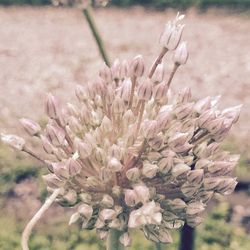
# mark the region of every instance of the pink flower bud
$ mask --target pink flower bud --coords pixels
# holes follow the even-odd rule
[[[159,131],[158,126],[158,122],[154,120],[150,121],[149,121],[144,124],[143,129],[143,133],[145,138],[151,138],[155,137],[158,133]]]
[[[88,98],[88,96],[86,88],[83,86],[78,84],[77,86],[76,84],[75,91],[76,97],[77,97],[79,101],[86,101]]]
[[[181,39],[182,33],[185,25],[180,25],[176,26],[172,32],[170,37],[166,46],[167,49],[173,51],[171,50],[175,50],[179,44],[179,43]]]
[[[168,87],[169,86],[165,83],[163,82],[159,84],[154,87],[153,92],[153,97],[156,101],[160,101],[165,98],[167,97]]]
[[[217,133],[222,129],[223,129],[223,126],[224,118],[217,118],[213,120],[206,123],[204,127],[212,134],[216,134]]]
[[[215,190],[218,186],[220,183],[220,178],[208,177],[209,178],[204,178],[204,181],[203,186],[204,184],[204,189],[208,191],[213,190]]]
[[[211,98],[209,95],[208,97],[201,99],[196,102],[194,106],[194,110],[199,114],[200,114],[211,108]]]
[[[170,234],[167,229],[163,228],[164,229],[159,230],[159,235],[158,237],[160,242],[165,243],[172,243],[173,241],[173,240]]]
[[[172,173],[174,177],[177,177],[188,172],[189,170],[190,172],[190,168],[189,166],[185,164],[180,163],[176,165],[172,168]]]
[[[146,163],[143,164],[142,173],[143,175],[148,178],[153,178],[156,174],[158,171],[158,166],[154,164]]]
[[[215,116],[215,112],[212,110],[206,110],[205,112],[200,115],[198,119],[198,123],[199,127],[203,128],[204,127],[211,121],[215,119],[216,118]]]
[[[188,204],[186,211],[187,216],[190,216],[197,215],[204,211],[205,209],[204,204],[200,203],[202,202],[196,201],[198,202],[193,202]]]
[[[6,144],[15,149],[18,150],[22,151],[24,148],[25,144],[25,140],[22,138],[18,136],[14,135],[1,134],[1,141]]]
[[[125,60],[123,60],[121,64],[120,73],[120,78],[123,79],[127,77],[128,77],[129,73],[128,75],[129,71],[129,66],[127,61]]]
[[[157,136],[156,136],[152,138],[148,139],[148,144],[151,148],[155,150],[159,150],[163,145],[164,142],[162,138],[163,136],[164,135],[159,135]]]
[[[69,223],[69,226],[77,222],[80,218],[80,214],[77,212],[71,215],[68,225]]]
[[[65,132],[58,126],[54,124],[47,124],[46,129],[46,133],[47,137],[52,144],[57,147],[64,145],[65,139]]]
[[[69,177],[69,170],[65,163],[63,162],[58,162],[56,163],[52,163],[53,171],[55,175],[61,179],[68,179]]]
[[[193,111],[193,107],[194,103],[185,103],[187,104],[178,105],[175,109],[174,111],[176,116],[178,120],[181,120],[187,118],[187,117],[192,115]]]
[[[65,183],[54,174],[46,174],[48,175],[43,175],[42,177],[48,187],[53,188],[53,189],[56,188],[62,187],[64,184]]]
[[[127,205],[131,207],[135,206],[138,202],[139,202],[138,197],[135,191],[130,189],[125,189],[124,192],[125,197],[124,198],[126,205]]]
[[[182,65],[186,64],[188,57],[187,43],[186,42],[182,42],[175,51],[173,59],[176,64]]]
[[[151,79],[153,81],[151,82],[157,83],[162,82],[164,77],[164,68],[163,64],[158,64],[154,73]]]
[[[50,118],[54,119],[58,118],[59,113],[58,106],[58,102],[56,98],[50,93],[48,95],[47,93],[47,98],[45,104],[45,109],[46,113]]]
[[[81,167],[80,163],[75,160],[76,159],[70,158],[67,163],[68,171],[69,171],[69,175],[72,177],[80,173],[82,167]]]
[[[92,148],[91,145],[84,142],[79,142],[78,145],[78,152],[81,158],[84,159],[90,156],[92,152]]]
[[[202,169],[196,169],[191,171],[187,174],[187,178],[188,182],[194,185],[200,185],[202,183],[204,175],[204,170]]]
[[[119,238],[120,243],[126,247],[129,247],[130,246],[132,241],[130,235],[129,237],[129,233],[125,232],[127,233],[123,233]]]
[[[147,187],[144,185],[135,185],[137,186],[133,186],[135,187],[133,188],[137,196],[137,197],[140,202],[144,203],[148,201],[150,197],[150,195],[148,187]]]
[[[144,61],[141,55],[137,55],[139,56],[134,57],[129,66],[130,75],[135,77],[139,77],[143,76],[144,70]]]
[[[112,74],[112,72],[110,68],[104,63],[103,64],[103,65],[99,73],[99,75],[105,83],[111,83],[113,79]]]
[[[153,86],[150,80],[145,80],[139,85],[138,90],[138,99],[141,100],[149,101],[151,99],[153,91]]]
[[[117,172],[122,171],[120,170],[124,167],[123,166],[119,160],[113,157],[113,158],[110,159],[108,163],[108,168],[113,172]]]
[[[202,217],[196,216],[188,216],[186,222],[187,220],[187,224],[191,227],[196,227],[202,223],[203,223],[204,219]]]
[[[173,166],[173,157],[165,157],[167,158],[162,158],[158,163],[159,168],[162,173],[166,174],[170,172]]]
[[[225,109],[222,112],[222,116],[230,120],[232,120],[233,123],[236,123],[238,121],[242,106],[243,105],[239,105],[237,106]]]
[[[78,213],[87,220],[89,220],[92,216],[93,212],[93,208],[89,205],[85,204],[83,204],[79,206],[78,209]]]
[[[120,79],[121,64],[119,60],[120,59],[116,59],[113,64],[111,68],[113,78],[116,80]]]
[[[33,136],[38,134],[41,130],[41,128],[39,124],[29,119],[23,118],[21,119],[20,120],[20,121],[25,130],[29,135]]]
[[[108,194],[104,194],[100,204],[105,207],[108,208],[112,208],[114,206],[114,202],[113,198],[109,195]]]
[[[231,194],[234,190],[238,182],[237,182],[235,178],[224,178],[226,179],[221,179],[219,184],[216,189],[217,192],[223,194],[223,195],[227,195]]]
[[[104,209],[100,211],[99,216],[101,220],[105,221],[109,220],[113,220],[117,215],[116,211],[112,209]]]
[[[133,182],[134,182],[138,180],[140,176],[140,172],[138,168],[133,168],[129,169],[126,173],[126,175],[128,179],[129,180]]]
[[[69,129],[70,128],[72,132],[76,134],[81,132],[82,130],[82,126],[79,121],[76,117],[71,116],[68,120],[69,125]]]
[[[181,188],[182,193],[188,198],[191,198],[198,193],[199,186],[197,185],[195,185],[187,182],[183,184]]]
[[[130,79],[125,79],[123,82],[121,89],[121,97],[123,101],[128,102],[129,102],[131,91],[131,89],[132,83]]]
[[[53,146],[47,138],[48,137],[46,137],[42,135],[41,135],[40,139],[41,138],[43,148],[46,153],[51,154],[52,154],[54,150]]]

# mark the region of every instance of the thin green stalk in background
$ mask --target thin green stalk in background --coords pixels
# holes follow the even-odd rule
[[[162,247],[160,242],[159,242],[155,244],[156,246],[156,250],[162,250]]]
[[[109,66],[110,66],[109,57],[108,59],[107,53],[104,46],[102,39],[98,31],[94,21],[91,9],[91,7],[89,6],[83,10],[83,13],[85,17],[92,32],[94,38],[96,42],[100,53],[105,63]]]
[[[123,250],[125,249],[123,245],[119,242],[119,238],[122,233],[122,232],[115,229],[110,229],[108,238],[107,243],[107,250]]]

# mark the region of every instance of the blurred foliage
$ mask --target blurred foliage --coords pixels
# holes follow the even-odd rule
[[[174,8],[186,9],[187,8],[193,6],[203,9],[210,7],[221,7],[238,8],[242,9],[243,8],[249,8],[250,6],[250,0],[111,0],[111,5],[126,7],[134,5],[142,5],[147,7],[151,7],[159,9],[164,9],[169,7]],[[24,4],[33,5],[46,5],[50,3],[50,1],[48,0],[0,0],[0,5],[11,5],[15,4],[20,5]]]

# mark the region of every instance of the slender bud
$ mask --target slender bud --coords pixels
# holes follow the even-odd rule
[[[23,118],[21,119],[20,120],[20,121],[25,130],[29,135],[33,136],[38,134],[41,130],[41,128],[39,124],[29,119]]]
[[[234,190],[238,182],[237,182],[235,178],[225,178],[227,179],[222,179],[216,189],[217,192],[223,194],[223,195],[227,195],[231,194]]]
[[[237,106],[225,109],[222,112],[222,116],[228,119],[232,120],[233,123],[236,123],[238,121],[242,106],[243,105],[239,105]]]
[[[110,68],[104,63],[103,64],[103,65],[99,73],[99,75],[104,82],[107,83],[111,83],[113,79],[112,74],[112,72]]]
[[[85,87],[81,85],[76,85],[75,91],[76,97],[77,97],[79,101],[86,101],[88,99],[88,95],[87,95]]]
[[[47,138],[48,137],[46,137],[42,135],[40,136],[42,143],[42,144],[44,151],[48,154],[52,154],[54,150],[53,146]]]
[[[75,160],[72,158],[70,158],[67,163],[69,172],[69,175],[72,177],[80,173],[82,167],[81,167],[80,163]]]
[[[130,79],[125,79],[123,82],[121,89],[121,97],[123,101],[128,102],[129,102],[131,91],[131,89],[132,83]]]
[[[58,102],[56,98],[50,93],[46,95],[48,96],[47,97],[45,105],[45,109],[46,113],[48,116],[49,117],[53,119],[57,119],[58,117],[59,112],[58,107]]]
[[[172,168],[172,173],[174,177],[177,177],[188,172],[189,170],[190,172],[190,168],[189,166],[185,164],[180,163],[176,165]]]
[[[62,187],[64,184],[65,183],[54,174],[46,174],[48,175],[43,175],[42,177],[48,187],[53,188],[53,189],[56,188]]]
[[[77,222],[80,218],[80,214],[77,212],[71,215],[68,225],[69,223],[69,226]]]
[[[1,141],[6,144],[15,149],[21,151],[24,149],[25,144],[25,140],[22,138],[18,136],[14,135],[1,134]]]
[[[65,163],[61,162],[56,162],[58,163],[52,163],[53,171],[55,175],[61,179],[68,179],[69,177],[69,170]]]
[[[121,98],[117,96],[118,97],[115,97],[114,101],[113,99],[112,109],[115,114],[122,114],[125,110],[125,106],[124,102]]]
[[[168,87],[169,86],[165,83],[163,82],[159,84],[154,87],[153,92],[153,98],[157,101],[159,101],[167,97]]]
[[[151,79],[153,81],[151,82],[158,83],[159,83],[163,81],[164,75],[164,68],[163,64],[158,64],[154,73]]]
[[[141,55],[137,55],[139,56],[134,57],[130,64],[129,68],[130,74],[133,77],[139,77],[143,76],[144,70],[144,61]]]
[[[125,60],[123,60],[121,64],[120,73],[120,78],[123,79],[127,77],[128,77],[129,67],[128,62]]]
[[[145,80],[139,85],[138,90],[138,99],[141,100],[149,101],[151,99],[153,91],[153,86],[150,80]]]
[[[162,158],[158,163],[159,168],[162,173],[165,174],[169,173],[171,170],[173,166],[173,157],[165,157],[167,158]]]
[[[187,43],[186,42],[182,42],[175,51],[173,59],[175,63],[175,64],[182,65],[186,64],[188,57]]]
[[[65,132],[59,127],[55,125],[47,124],[46,129],[46,133],[49,140],[54,146],[58,147],[64,145],[65,139]]]

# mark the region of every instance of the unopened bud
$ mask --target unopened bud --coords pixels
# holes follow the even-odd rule
[[[138,180],[140,176],[140,172],[138,168],[133,168],[129,169],[126,173],[127,178],[131,181],[134,182]]]
[[[188,56],[187,44],[186,42],[182,42],[175,51],[173,59],[175,63],[175,64],[182,65],[183,65],[187,62]]]
[[[46,127],[46,130],[47,136],[50,141],[54,146],[58,147],[62,145],[64,145],[65,139],[65,134],[63,130],[59,127],[55,125],[51,125],[49,123]]]
[[[177,177],[188,172],[189,170],[190,172],[190,168],[189,166],[185,164],[180,163],[176,165],[172,168],[172,173],[174,177]]]
[[[153,86],[151,81],[149,80],[143,80],[143,82],[139,85],[138,90],[138,99],[141,100],[149,101],[151,99],[153,90]]]
[[[87,92],[84,86],[80,85],[76,85],[75,91],[76,97],[77,97],[79,101],[86,101],[88,98]]]
[[[208,178],[204,178],[204,184],[203,182],[204,188],[205,190],[209,191],[211,190],[215,190],[218,186],[219,185],[221,180],[218,178],[210,177]]]
[[[156,101],[159,101],[167,97],[168,87],[169,86],[165,83],[163,82],[159,84],[154,87],[153,92],[153,96]]]
[[[112,121],[106,116],[105,115],[103,119],[100,127],[104,133],[108,133],[112,131]]]
[[[108,194],[104,194],[103,199],[102,199],[100,204],[105,207],[108,208],[110,208],[114,206],[114,202],[113,198],[109,195]]]
[[[56,162],[58,163],[52,163],[53,171],[55,175],[61,179],[68,179],[69,177],[69,172],[68,168],[65,163],[61,162]]]
[[[68,225],[69,223],[69,226],[77,222],[80,218],[80,214],[77,212],[71,215]]]
[[[204,127],[211,121],[215,119],[216,118],[215,116],[215,112],[212,110],[206,110],[205,112],[200,115],[198,119],[198,123],[199,127],[203,128]]]
[[[202,217],[196,216],[188,216],[186,220],[188,225],[191,227],[194,227],[192,228],[196,227],[202,223],[203,223],[204,219]]]
[[[29,135],[33,136],[38,134],[41,130],[41,128],[39,124],[29,119],[23,118],[21,119],[20,120],[20,121],[25,130]]]
[[[15,149],[18,150],[22,151],[23,150],[25,145],[25,141],[24,139],[20,137],[15,135],[11,135],[1,134],[1,141],[6,144]]]
[[[127,206],[131,206],[131,207],[136,205],[139,201],[137,195],[135,191],[130,189],[126,189],[125,191],[124,189],[124,195],[125,195],[124,199]]]
[[[115,210],[111,209],[104,209],[100,211],[99,215],[100,219],[104,221],[109,220],[111,220],[115,218],[117,214]]]
[[[50,187],[54,189],[54,188],[58,188],[63,186],[64,184],[65,183],[54,174],[46,174],[48,175],[43,175],[42,177],[48,187]]]
[[[111,68],[113,78],[116,80],[119,80],[120,78],[121,64],[119,60],[120,59],[116,59],[113,64]]]
[[[152,79],[153,82],[156,83],[162,82],[164,77],[164,68],[163,64],[158,64],[154,73],[151,79]]]
[[[133,186],[135,187],[133,188],[138,198],[138,202],[139,201],[143,203],[147,202],[149,200],[150,196],[150,191],[148,187],[144,185],[135,185],[137,186]]]
[[[123,82],[122,86],[121,87],[121,97],[123,101],[128,102],[129,102],[131,91],[131,89],[132,83],[130,79],[125,79]]]
[[[123,166],[119,160],[113,157],[113,158],[110,159],[108,163],[108,168],[113,172],[117,172],[121,171],[121,170]]]
[[[188,198],[194,197],[194,195],[198,192],[199,186],[188,182],[187,182],[183,184],[181,188],[182,193]]]
[[[129,237],[129,233],[125,232],[127,233],[123,233],[119,238],[120,243],[126,247],[129,247],[130,246],[132,241],[130,235]]]
[[[198,202],[193,202],[188,204],[186,211],[187,216],[190,216],[197,215],[204,211],[205,209],[204,204],[201,204],[203,203],[196,201]]]
[[[79,162],[78,162],[72,158],[71,157],[68,161],[67,166],[68,164],[69,175],[72,177],[80,173],[82,167],[81,166]]]
[[[143,76],[144,70],[144,61],[141,55],[137,55],[139,56],[134,57],[130,64],[129,68],[130,74],[130,75],[135,77],[139,77]]]
[[[191,116],[193,111],[193,107],[194,103],[184,103],[186,104],[179,105],[176,107],[174,111],[177,118],[179,120],[185,119],[186,117]]]
[[[46,137],[42,135],[40,137],[41,139],[43,148],[46,153],[51,154],[52,154],[54,150],[53,146],[47,138],[48,137]]]
[[[204,175],[204,170],[202,169],[196,169],[191,171],[187,174],[187,178],[188,182],[194,185],[200,185],[202,183]]]
[[[158,163],[159,168],[162,173],[165,174],[169,173],[171,171],[173,164],[173,157],[166,157],[165,159],[165,157],[161,159]]]
[[[85,218],[87,220],[89,220],[91,217],[93,213],[93,209],[90,205],[84,204],[83,204],[79,206],[78,209],[79,214]]]
[[[158,171],[158,166],[154,164],[146,163],[143,164],[142,173],[143,175],[148,178],[153,178],[156,174]]]
[[[149,121],[145,123],[143,127],[144,127],[143,132],[146,139],[147,137],[147,139],[155,137],[158,133],[159,132],[158,123],[157,121],[153,120],[151,121]]]
[[[128,77],[129,70],[129,66],[127,61],[125,60],[123,60],[121,64],[120,73],[120,78],[123,79],[127,77]]]
[[[111,83],[113,79],[112,76],[112,72],[110,68],[104,63],[99,73],[99,75],[103,80],[106,83]]]
[[[239,105],[234,107],[228,108],[223,110],[222,113],[223,117],[227,118],[228,119],[232,120],[233,123],[236,123],[238,121],[240,113],[242,106],[243,105]]]
[[[90,156],[92,152],[92,148],[90,144],[83,142],[79,142],[78,145],[78,152],[81,158],[84,159]]]
[[[216,189],[217,192],[223,194],[223,195],[227,195],[231,194],[234,190],[238,182],[237,182],[235,178],[224,178],[226,179],[221,179],[221,180],[219,184]]]
[[[58,102],[56,98],[50,93],[47,96],[47,97],[45,105],[45,109],[46,113],[48,116],[49,117],[53,119],[57,119],[58,117],[59,112],[58,109]]]

